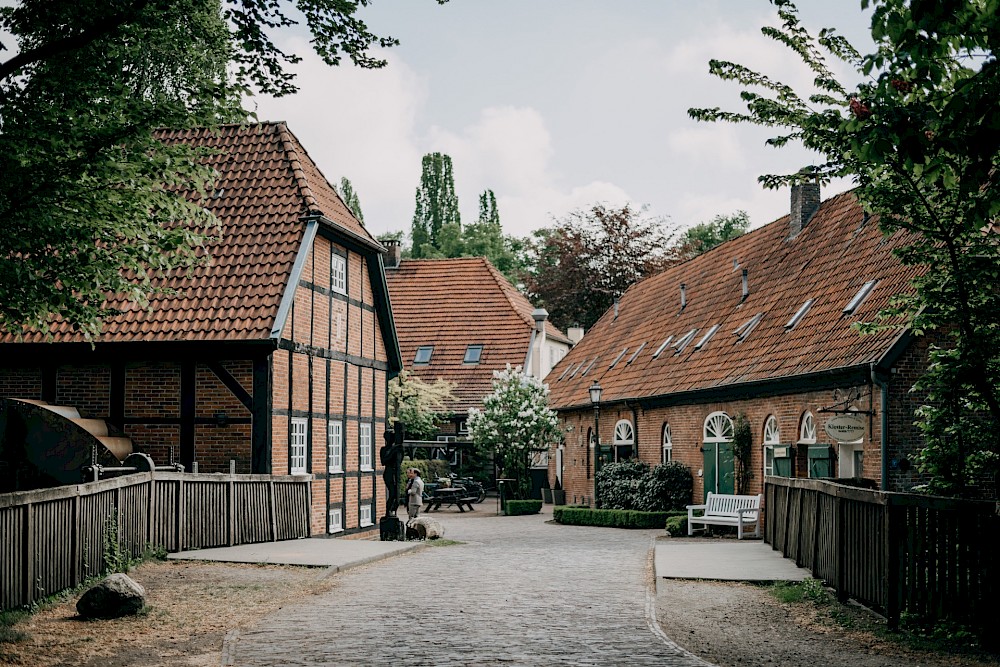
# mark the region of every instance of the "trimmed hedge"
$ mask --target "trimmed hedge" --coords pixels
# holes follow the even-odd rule
[[[507,500],[505,504],[505,515],[512,516],[536,514],[540,512],[543,504],[541,500]]]
[[[692,498],[693,478],[689,469],[677,461],[652,467],[638,459],[605,464],[597,474],[598,493],[602,509],[649,511],[680,510],[690,503]]]
[[[617,510],[584,508],[563,506],[554,508],[553,517],[559,523],[567,525],[575,525],[645,529],[663,527],[671,512],[648,512],[633,510]]]

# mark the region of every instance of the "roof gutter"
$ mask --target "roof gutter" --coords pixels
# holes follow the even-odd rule
[[[279,307],[269,338],[276,344],[280,338],[287,318],[294,300],[296,290],[299,282],[308,256],[311,251],[319,225],[317,217],[305,218],[306,227],[283,295]]]

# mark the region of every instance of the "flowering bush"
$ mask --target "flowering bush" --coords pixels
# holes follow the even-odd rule
[[[515,496],[526,499],[530,491],[529,460],[531,451],[544,450],[561,437],[556,414],[548,408],[548,388],[536,379],[523,374],[520,367],[512,367],[508,364],[505,369],[493,373],[493,392],[483,399],[483,409],[470,408],[468,422],[470,436],[480,450],[496,452],[503,475],[516,480]]]

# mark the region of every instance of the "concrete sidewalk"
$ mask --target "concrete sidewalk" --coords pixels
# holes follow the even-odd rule
[[[351,540],[319,537],[311,538],[197,550],[169,554],[168,559],[280,565],[292,565],[328,568],[333,573],[424,547],[424,542],[383,542],[367,540]]]
[[[793,560],[786,559],[769,545],[759,540],[736,541],[705,538],[678,538],[658,539],[655,546],[655,571],[658,578],[764,582],[787,581],[800,581],[811,577],[810,571],[796,566]]]

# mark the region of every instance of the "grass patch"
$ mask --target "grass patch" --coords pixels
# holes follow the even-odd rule
[[[800,582],[776,582],[770,589],[771,595],[784,604],[810,601],[818,605],[828,604],[832,599],[832,595],[824,586],[822,581],[815,579],[807,579]]]
[[[26,610],[9,610],[0,613],[0,644],[7,644],[23,642],[28,638],[27,634],[17,629],[16,626],[30,616],[30,612]]]
[[[430,540],[426,540],[425,543],[429,546],[438,547],[442,547],[465,544],[464,542],[455,540],[447,539],[443,539]]]

